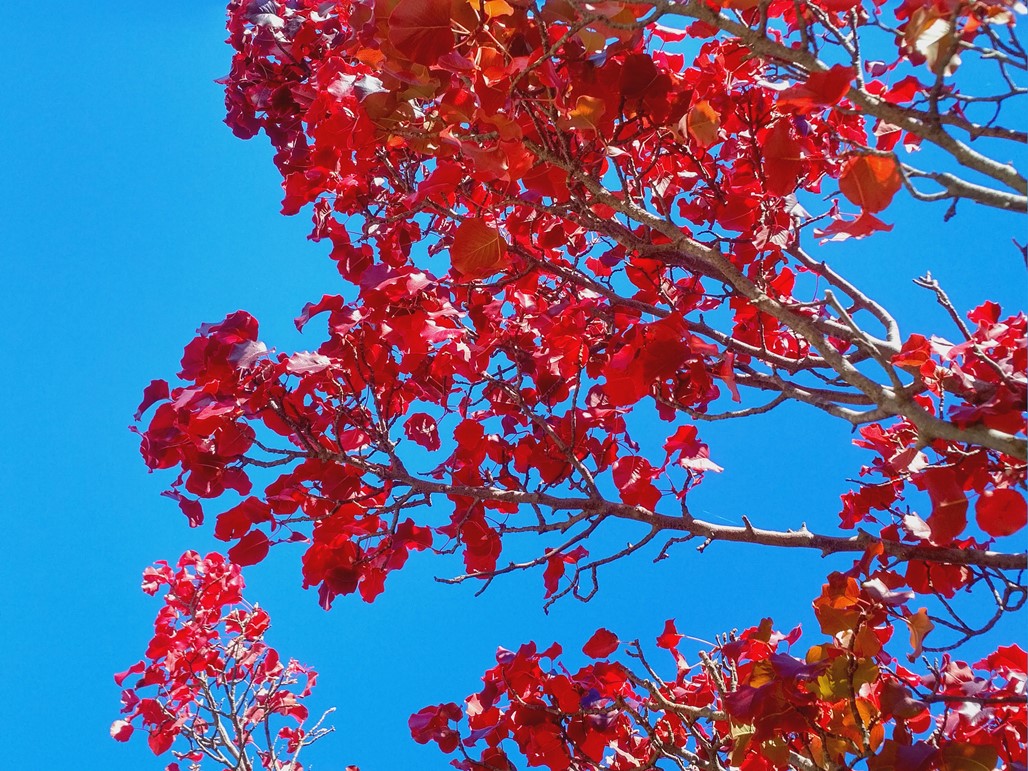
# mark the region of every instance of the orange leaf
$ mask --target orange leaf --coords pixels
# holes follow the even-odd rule
[[[465,279],[474,279],[487,277],[501,271],[507,264],[507,244],[496,229],[481,219],[467,219],[456,229],[451,250],[451,264]]]
[[[687,130],[694,140],[704,147],[709,147],[718,141],[720,122],[720,114],[712,108],[708,101],[704,100],[699,102],[690,109],[685,120]]]
[[[376,70],[385,57],[381,51],[377,49],[363,48],[357,51],[355,56],[358,60]]]
[[[570,111],[568,115],[570,127],[580,129],[590,129],[595,130],[598,126],[601,118],[606,110],[606,105],[603,99],[584,95],[578,97],[575,108]]]
[[[996,768],[998,757],[997,749],[993,746],[984,744],[973,744],[961,742],[945,742],[939,751],[940,763],[938,767],[944,771],[991,771]]]
[[[588,53],[593,54],[604,50],[607,45],[607,37],[602,33],[590,28],[586,28],[579,31],[576,35],[585,48]]]
[[[915,10],[904,30],[904,39],[908,46],[913,48],[925,57],[927,65],[933,73],[951,76],[960,65],[961,59],[953,45],[956,30],[951,20],[941,17],[936,9],[926,7]]]
[[[920,608],[918,612],[904,618],[904,622],[908,625],[910,632],[910,641],[913,651],[908,657],[910,661],[914,661],[921,655],[924,638],[936,627],[928,616],[926,608]]]
[[[902,184],[900,172],[897,162],[892,156],[860,155],[847,160],[839,179],[839,187],[844,196],[853,203],[860,206],[866,212],[877,212],[886,208]]]
[[[483,6],[487,17],[491,19],[499,16],[510,15],[514,14],[514,8],[504,0],[487,0]]]

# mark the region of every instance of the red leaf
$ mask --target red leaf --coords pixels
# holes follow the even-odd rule
[[[309,352],[298,352],[288,357],[285,363],[286,371],[292,374],[300,375],[315,374],[331,367],[333,363],[331,359],[321,354]]]
[[[165,400],[169,398],[169,386],[167,382],[159,379],[155,379],[144,389],[143,398],[134,415],[134,420],[139,421],[144,412],[157,401]]]
[[[664,632],[656,639],[657,646],[669,650],[675,648],[681,640],[683,636],[678,633],[673,620],[671,618],[665,622]]]
[[[190,527],[197,527],[203,524],[204,516],[202,506],[198,500],[189,499],[181,493],[176,490],[170,490],[161,493],[162,496],[170,498],[178,502],[180,509],[187,518]]]
[[[666,93],[667,87],[667,76],[656,67],[652,58],[646,53],[636,53],[626,57],[622,67],[621,76],[621,93],[624,99],[641,99],[654,95],[662,90]]]
[[[303,308],[301,313],[294,321],[297,330],[301,331],[311,318],[325,311],[339,311],[345,304],[343,298],[338,295],[329,295],[325,294],[319,302],[315,303],[307,303]]]
[[[985,491],[977,500],[975,508],[976,521],[983,531],[994,537],[1008,536],[1021,530],[1028,522],[1028,506],[1024,497],[1011,488]]]
[[[122,742],[128,741],[134,730],[133,726],[125,720],[117,720],[111,725],[110,732],[111,737],[117,741]]]
[[[498,533],[488,525],[482,513],[478,511],[464,520],[459,532],[460,539],[465,547],[464,561],[469,572],[474,573],[487,572],[494,569],[502,548],[502,544]]]
[[[139,661],[128,669],[122,672],[115,674],[114,677],[115,683],[119,686],[123,685],[124,681],[130,676],[134,674],[139,674],[143,672],[145,668],[145,665],[143,661]]]
[[[823,229],[814,229],[814,235],[824,243],[830,241],[842,241],[852,238],[859,239],[880,231],[889,232],[894,227],[883,222],[871,214],[866,212],[854,220],[848,220],[841,217],[834,219],[832,223]]]
[[[259,500],[251,497],[237,506],[222,513],[217,516],[214,534],[215,538],[224,541],[229,541],[241,538],[247,534],[254,523],[247,510],[254,505],[261,505]]]
[[[214,433],[215,449],[218,455],[224,459],[232,459],[242,455],[252,446],[254,438],[254,431],[250,426],[242,423],[229,422],[223,425]],[[227,473],[232,469],[226,469]]]
[[[407,437],[429,450],[437,450],[440,446],[437,424],[434,418],[424,413],[413,413],[404,425],[404,431]]]
[[[387,574],[384,570],[372,568],[367,571],[364,575],[359,586],[359,593],[364,601],[370,603],[384,591],[384,582]]]
[[[664,448],[669,458],[677,452],[682,454],[687,457],[694,457],[704,445],[697,439],[698,431],[695,425],[690,425],[686,424],[679,427],[676,431],[664,444]]]
[[[620,491],[622,500],[629,505],[640,505],[650,510],[654,510],[661,497],[659,490],[653,485],[652,480],[655,475],[655,471],[649,462],[644,458],[636,456],[628,456],[617,460],[613,465],[612,470],[613,481]]]
[[[420,184],[411,203],[418,203],[429,198],[435,198],[445,200],[465,180],[465,172],[462,166],[452,161],[443,161],[438,164],[433,172]]]
[[[560,580],[563,576],[565,572],[565,560],[559,555],[553,555],[547,559],[547,563],[544,572],[544,579],[545,597],[549,599],[556,591]]]
[[[584,547],[580,546],[565,554],[554,554],[548,557],[546,567],[544,571],[544,585],[546,592],[545,597],[548,598],[556,592],[560,580],[565,573],[567,564],[576,563],[589,554]]]
[[[564,675],[556,675],[548,680],[546,685],[547,689],[554,698],[558,709],[563,712],[570,714],[577,712],[581,707],[581,696],[571,679]]]
[[[172,732],[158,729],[152,732],[148,738],[148,743],[151,750],[155,755],[160,755],[167,751],[172,746],[175,737]]]
[[[773,195],[784,196],[794,192],[804,165],[800,146],[793,136],[788,120],[779,120],[764,139],[763,165],[767,192]]]
[[[858,155],[847,160],[839,179],[839,187],[844,196],[853,203],[860,206],[864,212],[874,213],[886,208],[902,185],[902,180],[897,162],[892,156]]]
[[[247,534],[234,546],[228,552],[229,560],[239,566],[245,566],[257,564],[267,556],[270,547],[270,543],[266,534],[262,531],[257,530]]]
[[[719,374],[727,385],[732,396],[732,400],[737,403],[741,402],[741,397],[738,388],[735,376],[735,354],[731,351],[726,351],[721,365]]]
[[[917,372],[923,364],[931,359],[931,349],[928,340],[921,334],[912,334],[901,348],[900,352],[892,357],[892,363],[897,366],[902,367],[910,372]]]
[[[440,57],[453,49],[455,43],[452,27],[450,0],[400,0],[390,15],[387,24],[389,42],[396,48],[399,53],[413,61],[427,65],[433,65]]]
[[[457,722],[462,718],[463,713],[459,706],[453,703],[442,704],[442,705],[426,707],[410,717],[408,723],[412,738],[419,744],[424,744],[434,740],[445,754],[451,752],[458,746],[460,738],[458,732],[449,726],[450,721]]]
[[[975,669],[988,669],[1008,677],[1009,673],[1024,674],[1028,669],[1028,654],[1017,645],[1002,646],[982,660],[973,665]]]
[[[655,36],[667,43],[673,43],[680,42],[687,37],[687,32],[684,30],[668,27],[661,24],[652,24],[649,28]]]
[[[798,112],[809,113],[815,108],[835,105],[845,96],[856,73],[853,68],[836,64],[827,71],[811,73],[806,82],[787,89],[780,95],[778,107],[795,107]]]
[[[933,508],[932,513],[926,521],[932,532],[932,541],[937,544],[948,544],[963,532],[967,524],[968,500],[961,486],[954,469],[945,467],[932,467],[924,471],[922,479],[931,499]]]
[[[618,647],[620,643],[616,635],[612,632],[604,628],[600,628],[594,634],[585,644],[582,649],[584,653],[592,658],[605,658],[615,651]]]
[[[986,301],[973,310],[968,315],[968,319],[978,325],[990,326],[998,322],[1001,312],[1001,308],[997,303],[990,301]]]
[[[507,264],[507,245],[496,229],[481,219],[467,219],[456,229],[451,250],[451,264],[465,279],[474,279],[488,277],[502,270]]]

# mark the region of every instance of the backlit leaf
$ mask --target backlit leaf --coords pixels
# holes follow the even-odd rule
[[[389,16],[388,25],[388,39],[399,53],[411,60],[423,64],[432,65],[442,56],[453,49],[455,41],[452,29],[451,8],[450,0],[400,0]]]
[[[111,725],[110,732],[111,737],[120,742],[125,742],[129,740],[134,730],[133,726],[125,720],[117,720]]]
[[[985,491],[977,500],[975,510],[976,520],[980,528],[991,536],[998,537],[1011,535],[1024,528],[1028,521],[1028,505],[1022,495],[1010,488]]]
[[[997,749],[990,744],[974,744],[963,742],[947,742],[940,749],[939,753],[941,761],[939,767],[941,771],[991,771],[996,768],[998,757]]]
[[[481,219],[467,219],[456,229],[451,250],[451,264],[465,279],[476,279],[490,276],[504,269],[507,264],[507,244],[496,228]]]
[[[608,656],[616,650],[620,643],[616,635],[612,632],[604,628],[597,630],[589,640],[585,644],[582,649],[585,654],[593,658],[604,658]]]
[[[795,191],[804,166],[801,146],[792,133],[789,119],[778,121],[764,139],[764,174],[767,193],[782,196],[789,195]]]
[[[784,90],[779,100],[779,107],[792,106],[800,112],[809,112],[816,108],[836,105],[847,92],[856,73],[853,68],[836,64],[827,71],[811,73],[805,82]]]
[[[228,550],[228,557],[234,563],[240,566],[245,566],[257,564],[265,558],[269,551],[270,545],[267,535],[262,531],[256,530],[248,533],[234,546]]]
[[[683,636],[677,632],[675,624],[673,620],[670,619],[665,622],[664,632],[658,637],[656,641],[657,646],[662,648],[669,649],[676,647],[681,640]]]
[[[844,196],[853,203],[861,207],[865,212],[874,213],[886,208],[902,185],[902,180],[898,164],[893,156],[859,155],[848,159],[839,178],[839,187]]]
[[[484,4],[485,12],[488,18],[493,18],[503,16],[507,16],[513,14],[514,8],[504,0],[487,0]]]
[[[600,98],[584,95],[577,98],[575,107],[568,114],[568,122],[572,128],[596,130],[602,117],[606,111],[606,103]]]
[[[908,616],[903,619],[909,628],[912,653],[908,655],[909,660],[914,661],[921,655],[924,638],[935,628],[934,624],[929,618],[926,608],[920,608],[917,613]]]
[[[720,122],[720,116],[707,100],[703,100],[694,105],[686,115],[686,126],[688,134],[703,147],[709,147],[718,141]]]

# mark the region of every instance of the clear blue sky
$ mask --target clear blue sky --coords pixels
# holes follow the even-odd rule
[[[217,546],[206,530],[190,530],[173,502],[158,496],[171,477],[147,474],[127,426],[146,382],[175,373],[182,348],[198,325],[244,307],[261,320],[265,341],[281,350],[314,348],[318,324],[304,342],[290,321],[306,301],[342,288],[323,247],[307,243],[308,219],[279,216],[279,180],[264,139],[241,143],[222,124],[222,95],[214,80],[229,68],[219,2],[202,3],[76,3],[72,10],[49,9],[44,22],[26,10],[5,41],[0,220],[0,337],[7,375],[0,382],[0,485],[6,549],[0,568],[0,653],[9,671],[0,716],[9,763],[49,770],[143,771],[165,767],[140,741],[118,745],[107,736],[119,702],[111,676],[140,657],[159,603],[139,592],[139,572],[152,561]],[[700,558],[686,548],[658,566],[639,556],[605,574],[600,595],[589,605],[565,602],[544,616],[540,575],[508,577],[475,600],[472,587],[450,588],[430,579],[460,571],[455,563],[424,556],[391,578],[375,606],[340,599],[328,614],[300,586],[299,547],[279,547],[265,563],[245,571],[251,595],[273,615],[272,645],[323,672],[314,709],[335,705],[337,732],[307,755],[313,771],[336,771],[353,762],[366,771],[448,768],[447,758],[408,739],[406,716],[427,704],[464,698],[492,662],[496,646],[559,639],[573,652],[602,624],[625,638],[655,638],[670,615],[679,619],[679,630],[703,638],[771,616],[786,630],[799,621],[812,630],[809,605],[831,565],[814,556],[716,545]],[[708,480],[693,510],[737,523],[741,514],[770,525],[834,529],[839,496],[866,456],[847,445],[847,427],[797,411],[703,430],[725,474]],[[963,209],[960,217],[944,226],[941,208],[897,206],[886,215],[899,224],[895,233],[857,244],[829,247],[829,255],[899,312],[906,331],[951,333],[944,317],[909,280],[930,268],[963,309],[989,296],[1010,308],[1023,304],[1023,269],[1008,240],[1015,226],[1007,217]]]

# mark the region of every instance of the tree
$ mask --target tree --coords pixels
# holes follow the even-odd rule
[[[321,726],[327,714],[306,730],[308,711],[302,702],[311,692],[318,673],[292,659],[283,664],[277,651],[262,640],[271,622],[266,611],[246,603],[241,594],[244,584],[239,567],[215,552],[205,558],[192,551],[182,555],[174,568],[163,561],[143,572],[143,591],[152,596],[166,586],[164,606],[155,621],[155,633],[143,659],[114,677],[120,687],[130,677],[142,675],[134,685],[122,691],[123,717],[112,724],[111,736],[119,741],[128,741],[138,724],[147,729],[149,746],[156,755],[169,751],[177,740],[185,749],[172,751],[178,760],[187,761],[196,769],[205,758],[241,771],[263,768],[273,771],[300,771],[300,752],[332,730]],[[168,771],[179,771],[178,763],[168,764]]]
[[[597,662],[574,672],[560,665],[560,647],[503,652],[464,707],[448,702],[411,717],[413,738],[437,743],[465,771],[534,766],[569,768],[1022,769],[1026,761],[1025,651],[1010,643],[970,664],[950,654],[1024,606],[1026,557],[1013,538],[1025,527],[1026,317],[987,300],[963,314],[929,273],[917,280],[952,323],[933,337],[903,333],[895,315],[835,269],[829,242],[881,236],[895,195],[948,203],[945,218],[993,209],[1013,228],[1027,208],[1028,185],[1014,163],[1028,137],[1010,121],[1028,63],[1013,22],[1024,6],[998,1],[743,0],[627,3],[568,0],[388,0],[352,2],[231,2],[232,71],[225,79],[229,125],[239,137],[269,136],[283,178],[285,215],[312,206],[315,241],[327,240],[348,292],[309,303],[296,326],[327,313],[328,337],[314,352],[276,353],[260,340],[256,319],[241,311],[202,328],[185,350],[178,387],[157,379],[147,389],[137,417],[157,405],[141,438],[148,467],[180,470],[170,492],[194,526],[204,523],[203,502],[238,493],[242,500],[217,514],[214,532],[236,565],[256,565],[276,543],[304,542],[303,579],[327,610],[341,594],[373,601],[412,552],[459,552],[467,570],[456,582],[541,570],[548,602],[595,596],[603,566],[647,548],[678,559],[678,544],[724,542],[852,555],[852,566],[831,573],[814,603],[821,635],[778,632],[769,618],[723,638],[690,667],[673,620],[656,640],[679,665],[662,674],[645,647],[601,628],[583,650]],[[761,528],[744,515],[736,527],[704,521],[689,511],[689,492],[718,470],[697,427],[708,421],[743,419],[795,403],[848,423],[869,455],[857,484],[842,496],[839,534]],[[619,519],[640,530],[629,546],[612,549],[597,532]],[[992,255],[976,255],[977,269],[988,271]],[[971,621],[982,602],[991,608],[984,621]],[[272,480],[256,493],[251,475]]]

